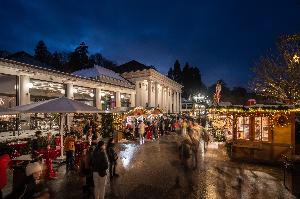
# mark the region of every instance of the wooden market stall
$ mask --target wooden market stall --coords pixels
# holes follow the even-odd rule
[[[247,107],[243,106],[219,107],[213,107],[208,110],[209,114],[210,120],[215,122],[219,119],[225,130],[232,136],[227,142],[231,143],[231,150],[230,154],[232,159],[238,159],[265,162],[279,162],[284,154],[290,156],[298,153],[298,148],[299,144],[298,134],[294,133],[299,131],[297,121],[298,116],[300,112],[300,108],[292,106],[255,105]]]

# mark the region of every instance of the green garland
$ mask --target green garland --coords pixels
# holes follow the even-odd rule
[[[103,138],[109,137],[113,136],[113,133],[115,129],[113,124],[114,118],[113,120],[113,115],[111,114],[104,114],[102,115],[101,124],[101,128],[100,132]]]

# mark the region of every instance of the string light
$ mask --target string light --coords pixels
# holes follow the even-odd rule
[[[290,125],[291,123],[290,119],[289,119],[292,113],[300,112],[300,108],[294,108],[296,107],[291,108],[283,107],[279,107],[275,109],[271,109],[266,107],[258,107],[248,108],[244,107],[236,108],[238,107],[227,108],[223,108],[219,107],[221,108],[210,108],[208,109],[208,113],[213,115],[216,114],[226,115],[240,117],[268,117],[269,121],[270,127],[274,128],[276,126],[285,127]]]

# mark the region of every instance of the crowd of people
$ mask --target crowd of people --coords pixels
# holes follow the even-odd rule
[[[161,117],[150,121],[148,120],[140,120],[137,122],[136,129],[138,129],[134,131],[134,127],[130,130],[134,132],[132,133],[138,132],[140,143],[143,144],[145,140],[145,138],[149,140],[153,140],[157,139],[161,136],[168,133],[173,132],[182,137],[182,140],[179,147],[179,153],[181,162],[185,169],[188,169],[188,161],[191,157],[192,167],[194,169],[196,169],[198,165],[198,153],[201,140],[203,143],[203,150],[206,151],[208,143],[211,139],[209,134],[206,130],[202,125],[191,118],[165,118]]]
[[[79,172],[84,180],[83,186],[83,190],[89,198],[92,194],[94,198],[104,198],[105,194],[105,187],[108,176],[111,180],[118,177],[117,170],[117,165],[118,155],[115,150],[115,140],[110,137],[106,143],[102,140],[96,142],[93,137],[93,127],[85,128],[85,142],[87,146],[83,151],[80,157],[80,165],[79,170],[75,165],[75,155],[76,149],[75,145],[78,138],[75,131],[71,128],[64,139],[64,148],[66,156],[66,177],[71,172]],[[182,138],[179,147],[179,155],[181,162],[185,169],[189,169],[189,159],[192,159],[192,168],[197,168],[198,164],[198,158],[199,144],[202,139],[207,144],[209,140],[209,136],[203,127],[192,119],[174,118],[173,119],[161,117],[151,121],[139,120],[133,129],[133,138],[137,137],[142,145],[146,140],[151,141],[155,140],[166,134],[174,133]],[[23,198],[21,199],[32,198],[45,199],[50,198],[51,192],[46,182],[42,177],[42,168],[41,159],[38,152],[40,148],[55,146],[54,136],[49,132],[46,137],[42,137],[40,131],[37,131],[35,136],[31,142],[33,160],[26,167],[26,176],[6,198]],[[7,179],[2,177],[0,180],[1,190],[5,185],[2,179]],[[3,158],[2,162],[9,162],[8,159]],[[0,167],[5,164],[0,163]],[[1,168],[0,174],[3,169]]]

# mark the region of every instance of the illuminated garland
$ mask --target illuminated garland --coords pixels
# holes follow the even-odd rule
[[[290,125],[291,123],[290,119],[291,113],[293,113],[300,112],[300,108],[296,108],[280,107],[280,105],[277,109],[263,108],[251,108],[243,107],[239,108],[235,107],[227,108],[220,108],[220,107],[208,109],[208,113],[213,115],[216,114],[226,115],[228,116],[230,115],[238,117],[246,117],[244,116],[251,117],[268,117],[270,127],[273,128],[276,126],[285,127]]]

